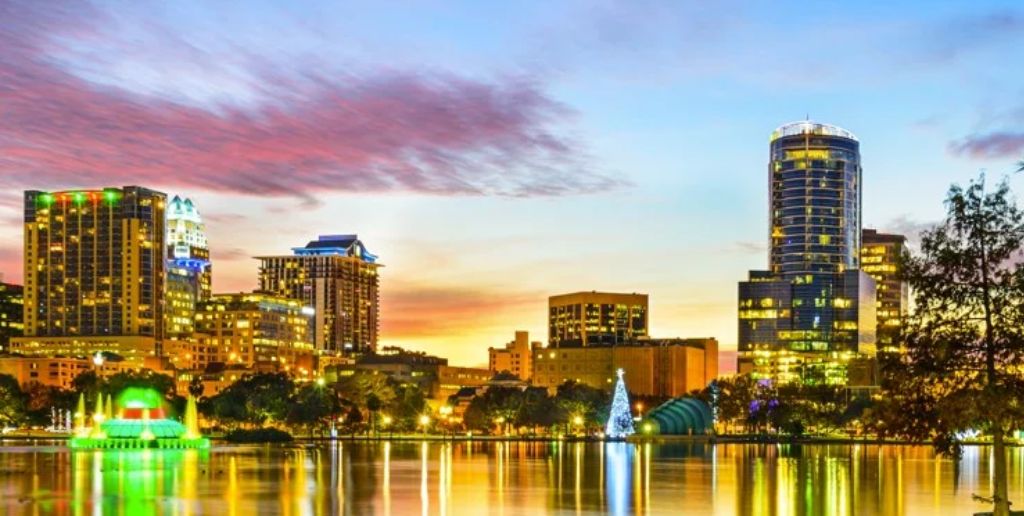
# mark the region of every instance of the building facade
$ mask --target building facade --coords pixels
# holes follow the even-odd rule
[[[90,371],[95,371],[99,377],[104,378],[126,372],[139,371],[141,367],[128,361],[105,361],[97,364],[92,358],[82,357],[68,357],[64,356],[48,357],[34,356],[30,357],[15,356],[0,358],[0,374],[4,374],[14,377],[23,388],[33,384],[37,384],[69,390],[74,388],[73,381],[79,374]]]
[[[37,349],[44,344],[67,347],[59,343],[60,339],[101,345],[106,341],[122,337],[135,337],[154,341],[154,352],[158,354],[163,335],[163,298],[165,283],[165,194],[135,186],[120,188],[52,192],[26,191],[24,210],[24,339],[33,340]],[[82,350],[88,355],[107,349]]]
[[[201,302],[197,305],[195,317],[196,332],[190,340],[177,342],[178,348],[172,357],[176,367],[191,370],[205,369],[211,363],[259,367],[288,372],[300,376],[310,376],[315,372],[309,364],[313,354],[312,331],[313,312],[297,300],[260,292],[213,295],[210,300]]]
[[[832,125],[805,121],[783,125],[772,133],[770,145],[769,182],[770,236],[769,271],[754,271],[738,286],[738,372],[782,383],[847,384],[849,363],[875,354],[876,332],[875,281],[860,269],[862,173],[858,139],[850,132]]]
[[[313,340],[316,350],[326,353],[351,354],[371,352],[376,349],[378,336],[379,282],[377,257],[368,252],[356,235],[321,236],[304,247],[293,248],[293,256],[260,256],[259,278],[261,290],[296,299],[313,308],[315,313]]]
[[[901,323],[901,318],[907,315],[909,307],[909,284],[901,279],[900,258],[907,251],[905,235],[879,233],[872,229],[863,229],[861,256],[861,268],[875,280],[877,296],[877,322],[878,346],[880,350],[894,351],[897,346],[895,342]]]
[[[800,381],[810,384],[845,384],[847,377],[847,364],[863,354],[874,355],[876,341],[875,292],[874,281],[861,270],[847,270],[840,274],[807,274],[790,279],[782,279],[766,271],[751,271],[749,281],[739,283],[739,362],[737,370],[740,374],[751,373],[761,378],[768,378],[783,383]]]
[[[24,332],[23,317],[24,306],[23,301],[23,286],[15,284],[0,282],[0,353],[9,352],[10,339],[23,336]]]
[[[175,196],[167,203],[166,214],[167,278],[165,284],[165,335],[169,338],[179,339],[188,338],[194,330],[194,318],[197,304],[210,299],[212,284],[212,272],[209,249],[205,232],[205,227],[198,211],[191,200]]]
[[[508,372],[525,381],[531,380],[532,374],[532,351],[543,347],[540,342],[530,342],[528,331],[516,331],[514,340],[508,343],[502,348],[488,348],[489,357],[488,368],[491,373]]]
[[[592,291],[550,296],[549,301],[549,346],[562,347],[610,346],[628,343],[648,336],[648,296],[644,294],[609,293]]]
[[[553,392],[566,381],[574,381],[605,390],[612,390],[616,369],[623,368],[630,393],[641,396],[676,397],[704,387],[718,375],[718,341],[713,338],[692,339],[646,339],[625,345],[547,348],[533,350],[533,385],[544,387]]]
[[[859,141],[851,132],[832,125],[804,121],[784,125],[775,130],[771,135],[769,168],[770,186],[769,208],[771,224],[770,247],[770,272],[785,278],[812,273],[838,273],[858,267],[861,232],[861,175]]]

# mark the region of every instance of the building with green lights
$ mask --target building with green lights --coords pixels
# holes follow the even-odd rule
[[[859,142],[852,133],[836,126],[805,121],[783,125],[771,134],[769,171],[770,247],[768,271],[751,271],[747,280],[738,284],[738,371],[782,383],[792,382],[846,384],[849,362],[875,354],[876,340],[875,281],[860,268],[861,238],[861,178]]]
[[[0,352],[9,351],[9,343],[12,338],[22,336],[24,331],[23,318],[23,286],[15,284],[0,282]]]
[[[194,318],[197,303],[211,299],[212,273],[210,255],[204,225],[198,210],[190,199],[174,196],[168,203],[166,212],[167,273],[165,299],[165,334],[168,338],[183,339],[190,338],[194,330]]]
[[[103,344],[128,337],[138,340],[132,347],[146,348],[145,355],[159,354],[164,331],[163,316],[166,269],[165,250],[165,194],[137,186],[126,187],[48,192],[31,190],[24,193],[24,337],[12,340],[12,347],[26,353],[52,356],[69,350],[90,355],[107,350]],[[65,341],[74,342],[70,349]]]
[[[295,299],[313,308],[315,318],[313,340],[316,349],[323,353],[349,355],[375,351],[377,345],[379,324],[379,282],[377,257],[369,252],[355,234],[322,236],[303,247],[292,248],[293,255],[256,257],[260,261],[259,272],[260,290]]]

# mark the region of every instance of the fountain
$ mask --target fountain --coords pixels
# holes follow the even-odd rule
[[[209,440],[200,434],[198,428],[198,418],[195,399],[189,395],[186,406],[184,424],[166,417],[163,398],[155,390],[133,387],[125,389],[118,397],[117,404],[119,410],[114,418],[114,402],[108,394],[105,404],[102,393],[97,395],[96,408],[91,417],[92,427],[85,427],[85,397],[80,396],[75,419],[74,437],[70,441],[70,446],[75,449],[92,448],[125,449],[154,448],[174,449],[191,448],[204,449],[210,446]]]

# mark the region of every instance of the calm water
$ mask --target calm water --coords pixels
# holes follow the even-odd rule
[[[72,452],[61,446],[22,446],[8,442],[0,448],[0,514],[215,514],[219,516],[270,514],[452,514],[463,516],[480,514],[529,515],[547,512],[566,514],[625,513],[656,514],[791,514],[836,515],[969,514],[984,507],[971,500],[971,493],[987,493],[988,450],[970,447],[958,471],[949,460],[935,459],[928,448],[851,445],[740,445],[585,443],[354,443],[348,442],[304,447],[218,446],[209,451],[104,451]],[[1024,506],[1024,462],[1019,448],[1011,453],[1011,498]]]

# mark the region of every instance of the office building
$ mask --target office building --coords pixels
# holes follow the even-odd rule
[[[9,351],[9,345],[12,338],[22,336],[24,331],[23,318],[23,286],[0,281],[0,353]]]
[[[851,132],[830,125],[805,121],[783,125],[772,133],[770,145],[770,269],[773,274],[786,278],[812,273],[838,273],[858,267],[861,235],[861,174],[859,142]]]
[[[175,196],[168,203],[166,210],[167,278],[165,284],[165,337],[177,339],[187,339],[194,331],[193,323],[197,303],[211,299],[212,274],[209,250],[203,222],[199,213],[191,200]]]
[[[108,345],[130,350],[137,359],[159,352],[163,336],[163,300],[165,277],[165,194],[135,186],[127,187],[51,192],[26,191],[24,209],[24,337],[12,339],[11,349],[51,356],[68,350],[91,355],[100,351],[114,351]]]
[[[628,343],[646,337],[648,333],[648,296],[644,294],[609,293],[592,291],[550,296],[549,301],[549,347],[560,347],[608,346]]]
[[[880,350],[894,351],[896,346],[894,341],[900,328],[901,318],[905,316],[909,308],[909,284],[900,278],[900,258],[907,251],[906,238],[902,235],[880,233],[872,229],[863,229],[861,259],[861,268],[875,280],[877,296],[877,322],[878,346]]]
[[[560,347],[537,348],[533,352],[533,385],[547,388],[552,393],[565,381],[573,381],[610,391],[614,383],[616,369],[623,368],[630,393],[641,396],[676,397],[703,388],[718,375],[718,341],[712,337],[691,339],[643,339],[629,344],[610,346]]]
[[[770,247],[768,271],[750,271],[747,281],[740,282],[738,290],[738,371],[782,383],[847,384],[848,364],[864,356],[874,355],[876,342],[875,281],[860,269],[862,176],[858,140],[851,132],[830,125],[804,121],[784,125],[773,132],[770,141],[769,188]]]
[[[0,358],[0,373],[14,377],[23,389],[33,384],[37,384],[69,390],[74,389],[74,381],[77,376],[86,372],[93,371],[101,378],[105,378],[121,373],[138,371],[143,367],[129,361],[119,361],[111,360],[97,361],[90,357],[79,357],[57,356],[53,357],[37,356],[8,356]],[[163,373],[159,368],[156,372]]]
[[[205,369],[211,362],[284,371],[301,377],[313,375],[314,371],[310,364],[310,358],[313,354],[312,332],[313,316],[311,308],[302,306],[300,301],[263,292],[216,294],[210,300],[198,302],[195,315],[195,333],[190,340],[176,342],[177,349],[171,356],[177,368],[191,370]]]
[[[492,373],[508,372],[523,380],[530,380],[532,373],[532,350],[542,348],[542,342],[530,342],[528,331],[516,331],[514,340],[508,343],[502,348],[488,348],[489,357],[488,368]]]
[[[316,349],[322,353],[351,354],[370,352],[376,349],[378,334],[379,279],[377,257],[368,252],[356,235],[321,236],[304,247],[293,248],[293,255],[260,257],[259,277],[261,290],[296,299],[313,308],[315,318],[313,340]]]

